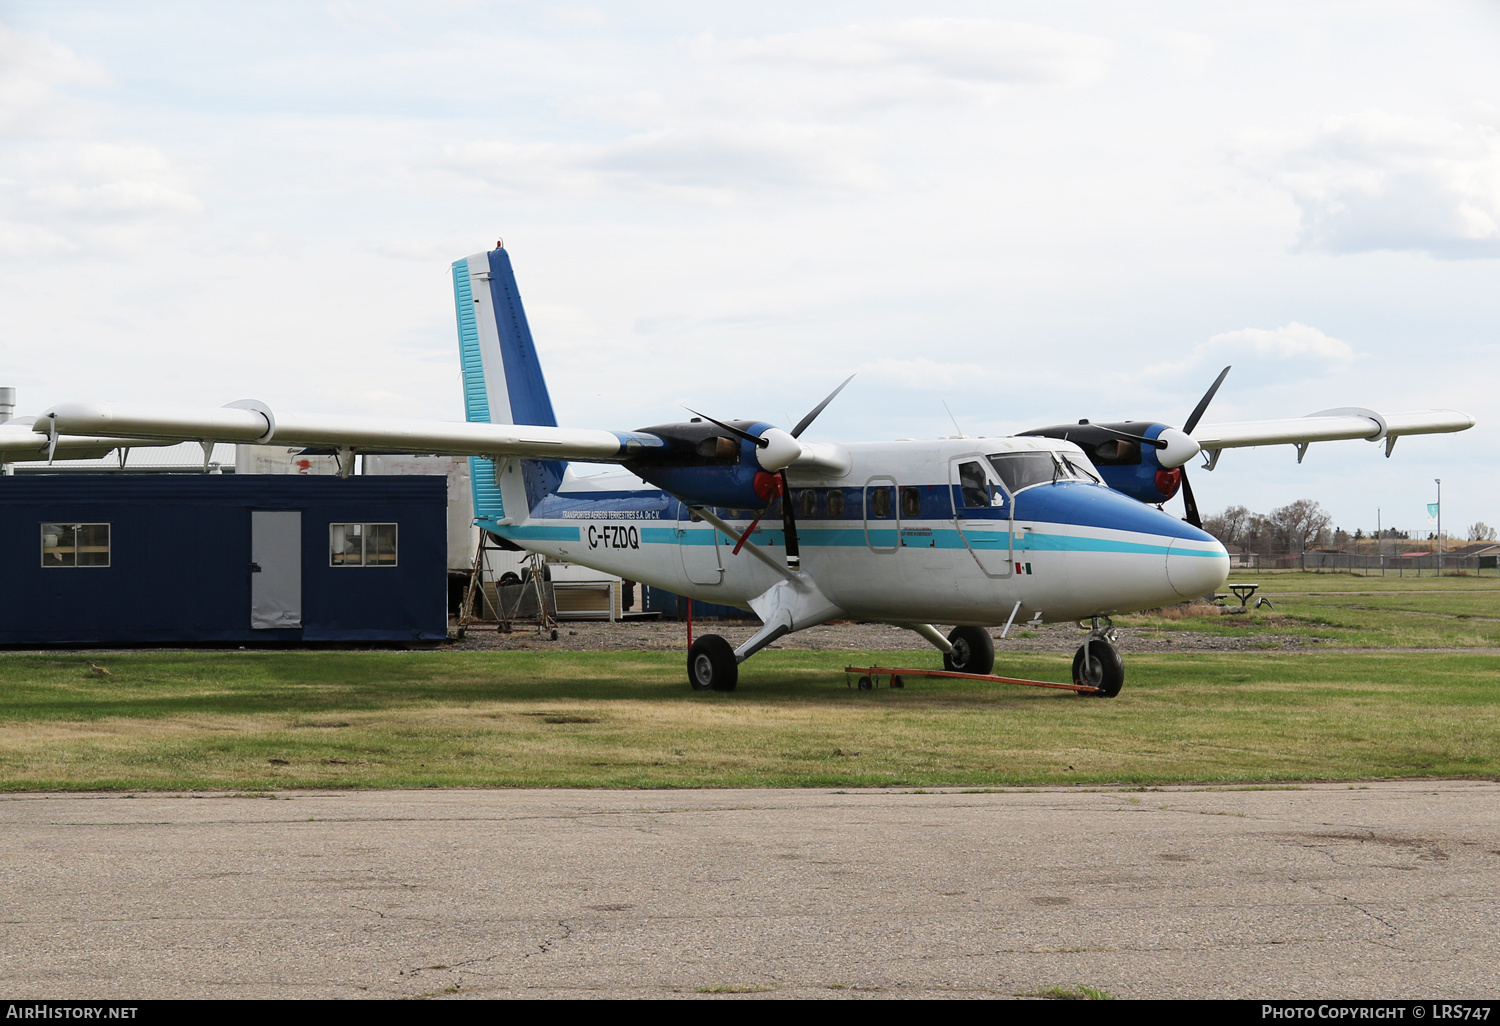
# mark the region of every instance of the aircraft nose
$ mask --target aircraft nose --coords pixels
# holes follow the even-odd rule
[[[1212,536],[1200,530],[1194,530],[1192,536],[1174,538],[1166,554],[1166,570],[1168,581],[1175,592],[1184,599],[1198,598],[1214,594],[1226,582],[1229,570],[1229,558],[1224,546]]]

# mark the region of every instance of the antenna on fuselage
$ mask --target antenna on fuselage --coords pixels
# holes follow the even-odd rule
[[[969,437],[960,426],[948,405],[945,401],[940,400],[945,409],[948,413],[958,433],[958,437],[965,438]]]

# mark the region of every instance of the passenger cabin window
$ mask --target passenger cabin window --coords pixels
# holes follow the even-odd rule
[[[829,489],[827,503],[827,513],[830,518],[842,518],[845,514],[845,500],[843,491],[839,489]]]
[[[338,567],[377,566],[397,566],[397,525],[393,523],[340,523],[330,525],[330,565]]]
[[[42,523],[41,528],[41,566],[46,567],[108,567],[110,563],[110,523]]]
[[[870,507],[869,514],[871,518],[886,519],[892,516],[893,509],[894,489],[889,486],[881,486],[868,489],[869,503]]]
[[[815,489],[805,489],[800,494],[799,515],[808,518],[816,517],[818,510],[818,495]]]
[[[902,517],[908,519],[915,519],[919,517],[921,512],[920,488],[907,486],[901,488],[901,509]]]

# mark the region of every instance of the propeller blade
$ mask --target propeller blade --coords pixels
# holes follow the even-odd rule
[[[765,448],[770,444],[768,439],[755,435],[732,426],[705,414],[699,412],[690,408],[684,407],[692,413],[709,421],[743,440],[751,442],[760,448]]]
[[[1159,438],[1148,438],[1144,436],[1122,431],[1102,425],[1095,425],[1117,437],[1138,442],[1155,448],[1159,450],[1166,449],[1169,444],[1166,440]]]
[[[790,432],[793,438],[797,438],[850,382],[857,375],[852,374],[836,388],[821,402],[806,415],[802,419]]]
[[[800,556],[795,517],[793,510],[793,496],[784,471],[780,473],[781,481],[781,491],[780,498],[782,506],[783,524],[785,539],[785,553],[790,567],[800,567]]]
[[[1232,365],[1226,366],[1192,412],[1181,430],[1187,434],[1191,433],[1205,412],[1207,407],[1231,369]]]
[[[1186,467],[1182,467],[1182,490],[1185,506],[1186,515],[1184,519],[1192,526],[1202,530],[1202,521],[1196,501],[1188,479]]]

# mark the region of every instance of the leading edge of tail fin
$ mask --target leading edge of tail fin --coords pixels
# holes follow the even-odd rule
[[[452,266],[466,417],[469,422],[558,426],[507,251],[499,248],[455,261]],[[492,459],[473,457],[471,466],[476,518],[487,528],[507,517]],[[533,508],[544,496],[557,490],[565,467],[558,461],[522,460],[528,506]],[[513,510],[512,516],[525,517],[521,510]]]

